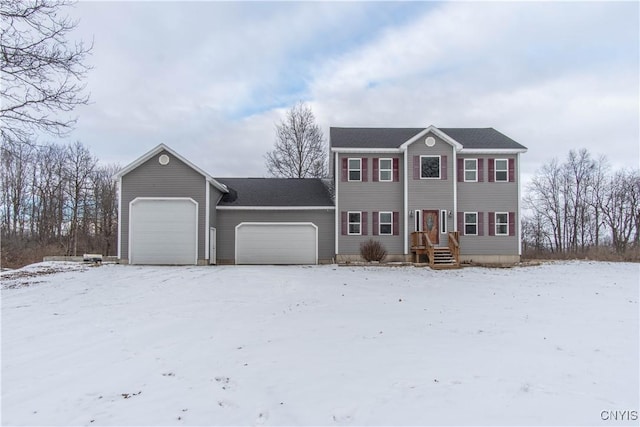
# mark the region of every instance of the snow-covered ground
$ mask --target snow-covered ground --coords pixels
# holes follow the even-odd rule
[[[2,424],[7,425],[576,425],[638,425],[631,412],[623,422],[617,411],[639,411],[639,265],[633,264],[566,262],[508,269],[469,268],[435,272],[427,268],[315,267],[147,267],[108,265],[94,267],[61,263],[40,264],[2,274]]]

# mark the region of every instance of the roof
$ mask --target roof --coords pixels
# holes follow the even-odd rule
[[[200,174],[209,182],[224,193],[229,192],[227,188],[212,177],[207,173],[176,152],[165,144],[160,144],[155,147],[128,165],[116,173],[113,177],[117,179],[122,177],[138,167],[156,155],[163,151],[166,151]]]
[[[216,178],[216,180],[227,186],[231,190],[229,194],[224,196],[218,206],[251,207],[333,207],[334,203],[328,189],[321,179],[309,178]]]
[[[404,143],[428,128],[351,128],[331,127],[330,132],[331,148],[355,148],[390,149],[399,148]],[[444,133],[460,144],[463,149],[508,149],[527,150],[525,147],[503,134],[492,128],[436,128]]]

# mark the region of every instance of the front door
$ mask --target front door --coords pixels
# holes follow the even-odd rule
[[[431,241],[434,245],[439,243],[439,229],[438,231],[439,223],[439,212],[436,210],[423,210],[423,231],[427,233]]]

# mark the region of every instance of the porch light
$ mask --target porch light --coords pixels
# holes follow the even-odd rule
[[[448,217],[451,218],[452,218],[452,211],[449,210],[448,213]]]
[[[413,211],[409,211],[409,217],[412,218],[414,217],[414,215]]]

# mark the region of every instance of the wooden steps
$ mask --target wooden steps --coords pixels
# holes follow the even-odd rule
[[[452,253],[449,248],[445,247],[435,247],[433,260],[429,260],[431,268],[436,269],[454,269],[461,268],[459,264]]]

